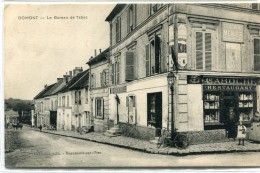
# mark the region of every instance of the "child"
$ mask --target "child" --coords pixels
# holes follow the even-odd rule
[[[242,124],[242,122],[241,120],[239,126],[238,124],[237,133],[237,139],[239,140],[239,144],[237,145],[241,145],[241,140],[242,142],[243,147],[244,145],[244,140],[246,137],[246,129],[247,131],[246,127]]]

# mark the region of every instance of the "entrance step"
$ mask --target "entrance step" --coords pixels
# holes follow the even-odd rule
[[[115,125],[117,126],[115,126],[112,128],[108,130],[105,130],[107,131],[103,134],[106,136],[112,137],[121,135],[121,133],[119,127],[120,126]]]

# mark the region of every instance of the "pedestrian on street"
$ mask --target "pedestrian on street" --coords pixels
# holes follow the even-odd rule
[[[242,121],[240,121],[237,129],[237,139],[239,140],[239,144],[237,145],[241,145],[241,141],[243,146],[244,146],[244,141],[246,137],[246,133],[247,129],[246,128],[242,123]]]
[[[39,126],[40,131],[42,131],[42,125]]]

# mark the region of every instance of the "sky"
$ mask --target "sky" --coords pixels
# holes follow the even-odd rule
[[[43,89],[45,84],[49,85],[55,83],[59,77],[61,77],[76,67],[83,67],[84,70],[89,67],[85,64],[91,56],[94,56],[94,49],[103,50],[109,46],[109,23],[104,21],[114,7],[114,4],[47,4],[43,5],[35,4],[10,4],[5,6],[4,13],[4,99],[15,98],[31,100]],[[82,16],[81,18],[76,16]]]

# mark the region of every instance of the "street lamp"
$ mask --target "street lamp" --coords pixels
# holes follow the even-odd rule
[[[171,92],[171,138],[173,138],[174,134],[174,111],[173,102],[174,86],[174,82],[176,77],[175,76],[173,72],[170,72],[167,76],[168,84],[170,88]]]

